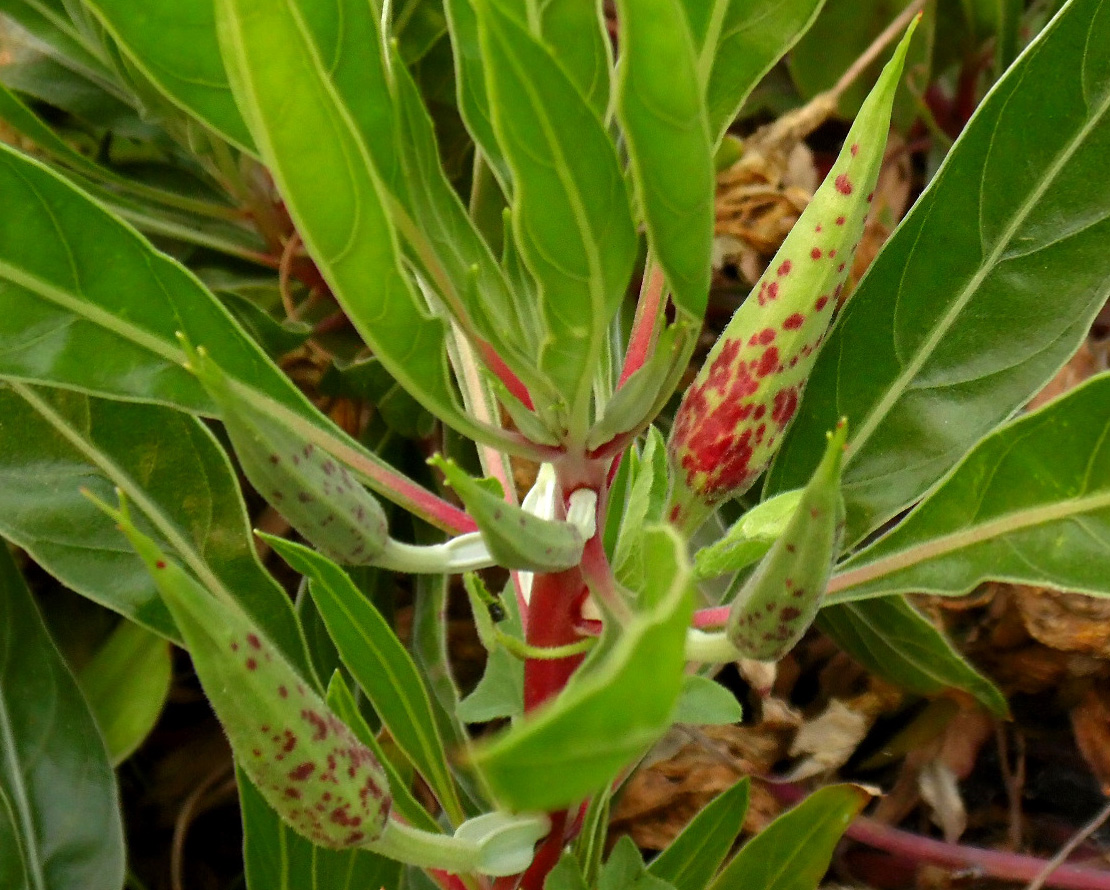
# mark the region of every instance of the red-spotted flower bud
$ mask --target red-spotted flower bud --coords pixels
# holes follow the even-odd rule
[[[795,412],[803,388],[828,330],[862,232],[883,158],[892,105],[912,31],[912,24],[860,111],[835,164],[747,300],[734,314],[680,405],[668,446],[675,478],[670,518],[680,524],[695,524],[718,503],[745,492],[769,464]]]

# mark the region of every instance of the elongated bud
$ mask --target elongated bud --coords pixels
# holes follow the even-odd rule
[[[695,526],[713,506],[746,491],[768,465],[795,412],[802,390],[826,335],[860,239],[884,153],[892,104],[913,28],[912,24],[860,111],[838,159],[751,294],[733,316],[680,405],[668,446],[675,478],[670,520]]]
[[[842,460],[848,425],[842,420],[834,433],[830,434],[826,453],[803,493],[792,519],[733,601],[726,627],[726,635],[743,656],[762,661],[775,661],[784,656],[800,639],[816,616],[837,556],[844,523],[844,508],[840,488]]]
[[[201,347],[189,352],[189,366],[220,408],[221,417],[246,476],[262,496],[289,521],[292,526],[329,558],[346,565],[371,564],[388,544],[388,523],[378,501],[349,474],[345,467],[323,451],[279,423],[241,394]]]
[[[239,609],[212,595],[157,549],[157,545],[135,528],[124,510],[110,510],[149,570],[188,647],[201,684],[227,734],[237,760],[272,807],[292,828],[318,845],[334,848],[361,846],[382,836],[392,804],[387,778],[372,752],[340,721],[283,656]]]

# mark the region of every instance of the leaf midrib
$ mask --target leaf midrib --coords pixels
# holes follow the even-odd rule
[[[988,274],[992,271],[1019,228],[1052,185],[1076,151],[1084,144],[1090,133],[1110,108],[1110,91],[1104,100],[1050,167],[1040,183],[1021,204],[998,239],[996,245],[980,264],[979,269],[953,302],[949,310],[917,349],[913,359],[895,379],[858,428],[858,432],[849,443],[845,456],[846,466],[867,442],[909,384],[930,358],[937,345],[966,307]],[[990,139],[992,144],[997,131],[998,121]],[[1041,42],[1047,38],[1049,32],[1042,32]]]
[[[868,564],[833,575],[827,590],[829,595],[859,586],[882,577],[996,538],[1039,525],[1110,507],[1110,490],[1096,495],[1068,500],[1059,503],[1011,512],[990,521],[939,537],[894,553]]]

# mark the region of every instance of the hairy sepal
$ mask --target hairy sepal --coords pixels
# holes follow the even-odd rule
[[[215,597],[161,552],[155,543],[136,529],[125,510],[110,512],[145,563],[185,642],[202,686],[226,732],[238,762],[270,805],[293,829],[316,844],[331,848],[360,846],[378,839],[385,829],[392,803],[388,780],[373,753],[328,708],[323,699],[237,607]]]
[[[892,104],[914,28],[912,24],[861,110],[832,169],[746,301],[741,305],[716,343],[677,412],[668,448],[676,478],[671,520],[682,522],[698,517],[721,502],[746,492],[768,465],[794,415],[805,384],[843,294],[843,288],[860,239],[883,158]]]
[[[726,636],[744,657],[764,661],[777,661],[797,643],[816,617],[838,553],[844,524],[844,508],[840,488],[843,453],[847,435],[847,423],[842,421],[830,436],[825,455],[806,488],[789,523],[732,603],[726,628]]]
[[[292,526],[329,558],[347,565],[371,564],[388,542],[388,522],[377,500],[353,478],[342,464],[286,427],[242,396],[204,349],[187,347],[190,367],[220,408],[221,416],[242,468],[252,485]]]

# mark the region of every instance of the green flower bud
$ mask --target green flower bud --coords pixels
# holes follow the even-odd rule
[[[714,505],[745,492],[768,466],[795,412],[806,381],[828,331],[860,239],[883,158],[893,100],[913,28],[912,24],[860,111],[835,164],[751,294],[733,316],[680,405],[668,446],[676,478],[670,517],[675,523],[696,524]]]
[[[221,417],[247,478],[258,492],[282,514],[292,526],[329,558],[346,565],[371,564],[386,548],[389,536],[387,520],[377,500],[353,478],[342,464],[256,406],[200,347],[194,350],[189,349],[189,366],[220,408]]]
[[[784,656],[799,640],[814,620],[825,592],[840,545],[844,521],[844,508],[840,488],[842,461],[848,426],[842,420],[834,433],[830,434],[826,453],[803,493],[795,513],[784,531],[744,585],[732,604],[726,628],[726,636],[743,656],[762,661],[775,661]]]

